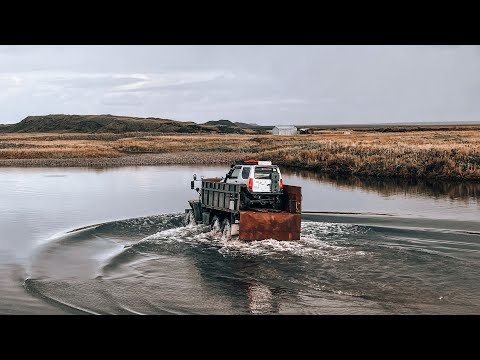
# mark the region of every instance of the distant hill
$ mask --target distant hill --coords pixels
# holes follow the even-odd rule
[[[212,125],[217,126],[219,125],[224,126],[228,126],[237,127],[237,125],[229,120],[228,120],[220,119],[222,120],[213,121],[209,121],[203,124],[206,125]]]
[[[203,124],[207,126],[214,126],[220,128],[218,129],[223,129],[223,132],[227,132],[226,129],[237,129],[240,134],[242,129],[244,133],[253,134],[261,133],[265,133],[265,129],[271,129],[272,127],[267,127],[252,123],[233,122],[229,120],[222,119],[215,121],[209,121]]]
[[[249,123],[235,122],[234,124],[241,128],[256,128],[260,127],[260,125],[253,123]]]
[[[35,116],[29,116],[23,120],[16,124],[8,125],[0,125],[0,132],[14,132],[25,133],[46,132],[87,133],[113,133],[136,132],[187,133],[247,133],[242,128],[227,120],[211,121],[204,124],[198,124],[194,122],[184,122],[167,119],[155,118],[142,118],[108,115],[71,115],[55,114],[57,115]]]

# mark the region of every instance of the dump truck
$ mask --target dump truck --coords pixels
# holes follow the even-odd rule
[[[199,195],[198,199],[188,201],[191,208],[185,209],[186,219],[194,219],[197,224],[203,224],[212,226],[219,226],[219,230],[228,236],[237,236],[241,240],[249,241],[270,239],[283,240],[299,240],[301,229],[301,187],[284,184],[279,167],[269,161],[245,160],[231,166],[230,170],[225,177],[197,179],[195,173],[191,182],[191,188],[197,191]]]

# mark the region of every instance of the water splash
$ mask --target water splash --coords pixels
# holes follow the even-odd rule
[[[193,210],[189,210],[189,211],[185,213],[184,218],[184,225],[187,226],[193,226],[197,225],[197,220],[196,222],[195,216]]]
[[[192,247],[205,246],[213,247],[221,254],[225,256],[244,257],[285,257],[292,256],[316,258],[327,258],[334,261],[342,261],[354,256],[366,256],[368,252],[355,249],[342,245],[340,239],[350,237],[355,234],[365,233],[367,231],[354,225],[321,223],[306,222],[302,224],[302,235],[300,241],[281,241],[274,239],[267,239],[259,241],[242,241],[236,236],[231,236],[231,226],[228,221],[221,224],[217,217],[213,223],[212,227],[200,225],[176,228],[160,231],[141,240],[142,247],[147,243],[166,246],[173,246],[181,244]]]
[[[226,218],[223,223],[222,240],[223,241],[229,241],[232,239],[231,230],[231,225],[230,223]]]
[[[221,231],[221,226],[219,218],[215,216],[212,223],[212,232],[213,234],[220,233]]]

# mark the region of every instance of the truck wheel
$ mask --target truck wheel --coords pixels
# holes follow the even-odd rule
[[[231,239],[231,224],[229,219],[227,218],[225,218],[222,223],[221,230],[222,228],[222,239],[229,240]]]
[[[217,232],[221,232],[221,223],[219,217],[216,215],[214,215],[211,221],[211,222],[210,226],[212,231]]]
[[[240,210],[245,210],[249,209],[250,205],[250,200],[248,195],[245,191],[241,191],[240,196]]]

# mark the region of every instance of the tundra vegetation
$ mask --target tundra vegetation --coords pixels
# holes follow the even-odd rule
[[[452,131],[424,129],[420,131],[374,131],[362,129],[350,131],[326,131],[314,134],[286,136],[249,134],[166,134],[154,132],[93,133],[0,133],[0,166],[115,166],[137,164],[204,164],[225,163],[247,158],[267,159],[288,168],[314,171],[318,173],[333,175],[349,175],[390,178],[447,179],[480,180],[480,125],[478,128],[458,129]]]

